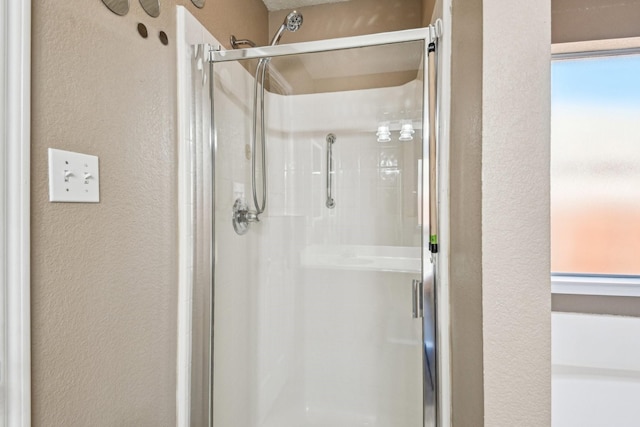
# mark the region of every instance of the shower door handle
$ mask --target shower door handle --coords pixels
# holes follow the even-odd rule
[[[333,145],[336,140],[336,136],[330,132],[326,137],[327,147],[326,160],[327,158],[326,169],[326,202],[325,204],[327,208],[332,209],[335,207],[335,201],[332,194],[332,179],[334,171],[333,170]]]
[[[424,314],[423,291],[423,282],[419,280],[414,279],[412,282],[412,310],[413,318],[423,318]]]

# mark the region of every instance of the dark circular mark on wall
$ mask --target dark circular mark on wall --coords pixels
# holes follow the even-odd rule
[[[146,38],[148,37],[148,33],[147,29],[145,25],[141,23],[139,23],[137,27],[139,33],[141,37]]]
[[[160,31],[159,36],[159,38],[162,44],[166,46],[169,42],[167,34],[163,31]]]

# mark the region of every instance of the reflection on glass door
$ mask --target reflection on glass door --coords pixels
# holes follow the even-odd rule
[[[252,75],[245,70],[255,70],[255,61],[214,63],[214,115],[216,135],[215,202],[215,299],[213,420],[216,427],[283,427],[328,426],[423,427],[424,328],[412,282],[422,280],[421,173],[423,153],[423,41],[354,49],[271,58],[265,98],[267,204],[258,221],[251,221],[246,234],[238,235],[232,224],[234,205],[252,209],[252,155],[252,131],[254,86]],[[256,186],[262,191],[262,170],[258,170]]]

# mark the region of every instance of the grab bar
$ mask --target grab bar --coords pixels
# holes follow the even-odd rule
[[[334,173],[333,168],[333,152],[332,147],[336,140],[336,136],[330,132],[326,137],[327,147],[327,166],[326,171],[327,175],[326,178],[326,193],[327,191],[326,206],[327,208],[332,209],[335,207],[335,201],[332,196],[332,174]]]

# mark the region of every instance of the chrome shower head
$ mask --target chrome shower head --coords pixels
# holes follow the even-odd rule
[[[293,32],[297,31],[301,26],[303,22],[303,18],[302,14],[294,10],[286,16],[283,25],[286,25],[286,30]]]
[[[283,23],[278,30],[272,39],[270,45],[272,46],[278,44],[282,35],[285,30],[293,32],[297,31],[301,26],[303,22],[303,18],[302,14],[294,10],[287,15]]]

